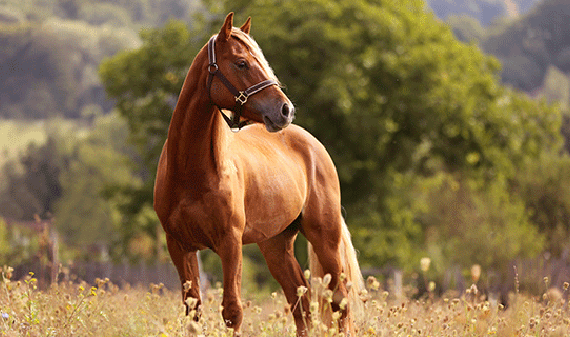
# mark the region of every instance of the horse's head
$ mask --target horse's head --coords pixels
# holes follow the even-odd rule
[[[237,124],[240,115],[247,120],[264,123],[267,130],[271,132],[279,131],[290,124],[294,115],[294,106],[282,91],[277,79],[256,42],[249,36],[250,26],[250,19],[239,29],[232,26],[234,13],[230,13],[226,18],[219,34],[211,39],[209,46],[209,63],[208,70],[210,74],[208,81],[210,96],[214,104],[222,108],[232,110],[237,117]]]

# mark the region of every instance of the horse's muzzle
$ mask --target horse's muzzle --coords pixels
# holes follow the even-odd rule
[[[263,120],[266,127],[267,131],[272,132],[277,132],[288,126],[292,122],[294,115],[294,109],[293,105],[289,102],[284,102],[279,109],[275,109],[263,115]]]

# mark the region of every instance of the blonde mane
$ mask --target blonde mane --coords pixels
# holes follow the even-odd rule
[[[232,36],[242,42],[246,47],[252,56],[258,61],[262,68],[269,78],[277,82],[281,87],[281,84],[266,59],[261,49],[255,40],[249,35],[243,32],[238,28],[232,27]]]

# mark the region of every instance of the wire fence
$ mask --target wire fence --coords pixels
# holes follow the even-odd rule
[[[70,281],[77,282],[84,281],[90,284],[95,284],[97,278],[102,279],[108,278],[111,282],[122,287],[126,285],[135,286],[139,285],[145,287],[152,283],[157,284],[163,283],[166,288],[176,291],[181,288],[180,281],[175,266],[170,262],[147,263],[75,262],[68,266],[53,266],[49,263],[36,262],[14,266],[13,280],[21,279],[32,273],[37,278],[40,289],[46,289],[53,282]],[[542,257],[538,258],[512,261],[502,273],[494,271],[483,271],[484,276],[476,283],[481,290],[498,296],[519,290],[523,292],[539,295],[553,288],[563,290],[565,282],[570,282],[570,258],[549,259]],[[383,288],[396,297],[408,296],[415,290],[426,291],[428,282],[433,281],[417,272],[415,276],[405,275],[399,268],[387,267],[362,270],[366,276],[370,275],[377,276],[382,280]],[[437,294],[441,295],[450,292],[460,295],[470,288],[474,282],[459,266],[450,268],[433,280],[437,285]],[[207,275],[201,272],[202,286],[207,286]]]
[[[130,285],[131,286],[147,286],[151,283],[157,284],[161,283],[170,290],[175,290],[180,289],[181,285],[176,269],[171,262],[149,264],[145,263],[129,264],[131,263],[93,262],[75,262],[68,266],[52,266],[48,263],[44,265],[37,260],[36,262],[14,266],[13,279],[17,280],[25,277],[31,273],[38,279],[38,284],[40,289],[46,289],[52,282],[69,281],[79,282],[84,281],[90,284],[95,284],[97,279],[103,279],[108,278],[111,282],[120,286]]]

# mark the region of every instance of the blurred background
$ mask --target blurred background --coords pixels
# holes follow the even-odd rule
[[[257,40],[297,109],[296,121],[325,144],[339,170],[346,218],[365,274],[378,277],[384,288],[408,296],[464,290],[474,282],[490,293],[506,293],[517,283],[526,292],[544,291],[543,277],[549,277],[548,287],[559,287],[570,278],[570,111],[570,3],[566,0],[336,0],[0,0],[0,265],[12,265],[21,276],[33,270],[45,283],[64,278],[92,280],[96,277],[110,277],[116,282],[160,282],[178,288],[178,278],[167,253],[163,231],[152,209],[152,191],[158,158],[183,80],[195,54],[219,28],[226,14],[234,10],[236,27],[252,16],[252,36]],[[245,246],[244,288],[252,292],[277,289],[256,246]],[[200,254],[209,283],[222,280],[219,259],[209,251]],[[301,265],[306,268],[306,245],[300,237],[296,249]]]

